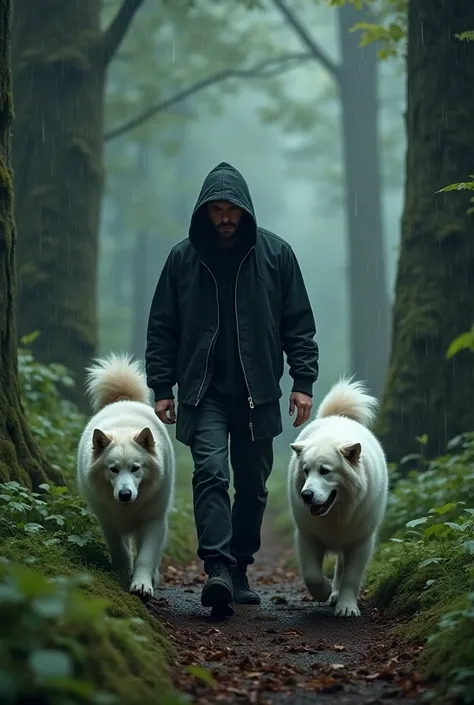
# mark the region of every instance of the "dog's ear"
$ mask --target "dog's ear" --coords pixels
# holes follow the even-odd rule
[[[289,445],[292,451],[293,450],[299,458],[305,447],[305,445],[301,443],[293,443]]]
[[[361,444],[358,442],[355,443],[347,444],[340,447],[339,449],[342,454],[351,464],[355,463],[359,460],[361,453]]]
[[[98,456],[102,454],[105,449],[111,444],[113,439],[102,431],[101,429],[95,428],[93,433],[92,440],[92,444],[94,453]]]
[[[154,437],[150,428],[149,427],[145,427],[134,437],[134,441],[143,448],[149,453],[153,452],[155,445]]]

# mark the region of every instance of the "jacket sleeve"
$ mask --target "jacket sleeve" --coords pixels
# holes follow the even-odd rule
[[[319,349],[315,340],[316,328],[313,314],[303,278],[298,262],[292,248],[288,247],[283,253],[281,278],[282,284],[282,314],[280,328],[280,333],[283,349],[286,355],[290,374],[293,380],[292,392],[299,392],[312,396],[313,386],[318,377],[319,369]]]
[[[150,310],[147,332],[147,344],[145,357],[147,380],[148,385],[153,391],[155,401],[174,398],[173,388],[177,381],[176,374],[179,339],[179,309],[177,291],[174,285],[172,251],[166,261],[158,281]]]

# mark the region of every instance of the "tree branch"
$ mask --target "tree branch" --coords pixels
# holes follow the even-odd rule
[[[286,21],[293,29],[312,54],[313,58],[317,60],[339,83],[340,81],[340,66],[329,57],[326,53],[317,43],[302,21],[298,17],[292,9],[286,4],[286,0],[271,0],[283,16]]]
[[[132,119],[105,133],[104,140],[106,142],[119,137],[140,126],[151,118],[176,104],[214,84],[233,78],[267,78],[275,76],[296,67],[303,62],[314,59],[312,52],[289,54],[259,62],[253,67],[246,69],[225,69],[215,73],[187,87],[158,103],[148,108]]]
[[[101,47],[101,56],[104,64],[108,64],[115,54],[123,40],[137,11],[145,0],[123,0],[122,4],[108,27],[104,32],[102,36]]]

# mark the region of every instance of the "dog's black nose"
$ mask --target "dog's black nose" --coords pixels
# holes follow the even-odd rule
[[[301,497],[304,502],[307,503],[311,502],[311,501],[313,497],[313,491],[309,489],[306,489],[301,492]]]
[[[128,502],[130,501],[132,497],[132,493],[130,489],[123,489],[119,491],[118,496],[119,500],[123,502]]]

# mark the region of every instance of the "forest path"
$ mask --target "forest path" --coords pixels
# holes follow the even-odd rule
[[[249,580],[263,598],[260,606],[235,606],[236,616],[218,620],[200,605],[200,593],[205,577],[201,571],[201,563],[195,562],[179,568],[169,566],[163,570],[163,581],[156,598],[149,603],[149,609],[164,625],[175,648],[172,666],[175,686],[195,704],[216,703],[266,705],[290,702],[294,705],[308,705],[312,703],[364,705],[371,703],[421,703],[423,688],[414,666],[420,647],[402,647],[390,633],[394,623],[361,597],[361,618],[335,618],[331,608],[312,602],[298,574],[286,568],[288,553],[273,525],[271,514],[267,514],[263,529],[262,546],[255,563],[249,570]],[[192,666],[207,669],[214,679],[207,683],[206,674]]]

